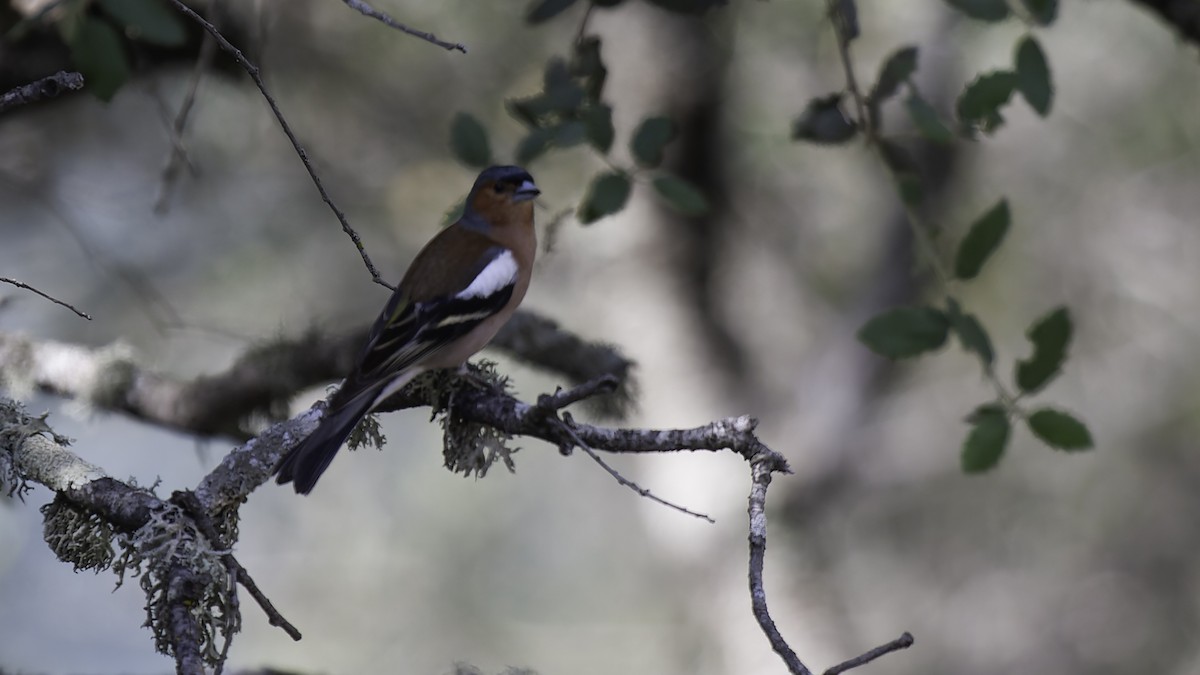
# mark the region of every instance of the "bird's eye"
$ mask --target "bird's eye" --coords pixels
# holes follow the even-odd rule
[[[493,186],[493,190],[495,193],[500,194],[504,192],[504,189],[501,183],[495,183]]]

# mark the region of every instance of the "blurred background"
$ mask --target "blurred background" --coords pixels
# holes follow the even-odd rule
[[[670,114],[684,130],[667,160],[711,197],[713,216],[684,220],[662,209],[642,184],[623,213],[586,227],[568,219],[539,263],[526,305],[587,339],[611,342],[638,362],[639,404],[628,426],[696,426],[726,415],[757,415],[761,437],[796,469],[772,485],[766,588],[779,627],[806,664],[817,671],[911,630],[917,645],[862,670],[877,673],[1200,673],[1200,517],[1197,395],[1200,289],[1200,83],[1197,48],[1131,0],[1067,0],[1054,27],[1039,33],[1058,91],[1048,120],[1014,104],[994,138],[920,151],[946,253],[975,216],[1006,194],[1015,224],[1000,252],[960,296],[992,332],[1002,378],[1027,351],[1025,327],[1056,305],[1070,305],[1077,331],[1065,372],[1041,398],[1088,421],[1097,449],[1073,456],[1049,450],[1020,427],[996,471],[968,477],[958,467],[966,413],[993,395],[974,358],[952,346],[934,357],[892,365],[866,351],[853,334],[872,313],[938,292],[916,262],[897,196],[876,157],[857,145],[829,148],[789,142],[789,124],[808,100],[844,86],[823,2],[736,2],[695,19],[633,1],[593,15],[588,29],[603,38],[619,161],[628,163],[627,137],[645,115]],[[316,673],[445,673],[466,662],[490,673],[520,665],[544,673],[785,673],[753,619],[746,590],[748,466],[730,453],[613,459],[618,469],[659,495],[717,518],[714,526],[637,498],[580,454],[565,458],[541,441],[518,439],[517,471],[468,480],[442,470],[440,428],[419,409],[383,416],[387,448],[342,456],[309,499],[267,484],[243,506],[237,556],[304,639],[295,644],[246,601],[229,668],[278,667]],[[368,323],[384,301],[253,85],[227,64],[203,78],[184,140],[197,170],[174,183],[165,213],[154,213],[171,144],[167,127],[189,84],[190,60],[144,68],[107,103],[79,94],[0,116],[0,274],[33,284],[94,315],[90,323],[20,290],[1,286],[0,330],[95,346],[126,344],[150,367],[183,378],[219,371],[260,340]],[[249,42],[282,109],[383,274],[394,281],[475,177],[447,151],[450,118],[461,109],[482,120],[503,160],[523,134],[502,100],[539,92],[545,59],[570,50],[584,5],[540,26],[527,26],[520,3],[378,1],[395,18],[469,47],[465,56],[401,35],[333,0],[265,0],[226,10],[226,24]],[[21,673],[168,673],[173,662],[154,653],[136,582],[114,591],[112,574],[73,574],[42,542],[38,507],[51,497],[43,488],[0,506],[0,669]],[[921,90],[943,113],[977,72],[1007,66],[1022,25],[970,23],[941,2],[859,1],[862,34],[852,53],[860,79],[871,83],[883,58],[903,44],[919,44]],[[85,459],[168,492],[194,485],[230,448],[26,391],[5,391],[43,412]],[[528,166],[543,190],[541,221],[577,203],[603,162],[584,147],[550,153]],[[561,383],[554,376],[487,352],[529,400]],[[297,411],[325,393],[317,388],[295,402]]]

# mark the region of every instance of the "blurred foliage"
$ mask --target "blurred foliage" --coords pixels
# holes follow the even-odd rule
[[[944,295],[944,308],[931,305],[890,309],[868,320],[858,333],[859,340],[877,354],[892,359],[909,358],[941,349],[953,332],[963,349],[978,356],[985,376],[997,391],[997,400],[979,405],[967,419],[971,427],[961,449],[961,467],[968,472],[979,472],[996,466],[1008,441],[1011,417],[1024,420],[1032,433],[1052,448],[1080,450],[1092,447],[1092,437],[1084,424],[1068,413],[1043,408],[1031,413],[1021,406],[1021,398],[1040,392],[1061,370],[1072,334],[1069,311],[1063,306],[1032,325],[1027,333],[1034,346],[1033,357],[1016,365],[1014,394],[994,372],[995,354],[988,331],[976,315],[965,310],[955,296],[957,284],[975,279],[1003,242],[1013,222],[1009,202],[1005,197],[971,223],[961,240],[952,263],[943,261],[936,243],[937,228],[921,215],[925,191],[918,163],[911,158],[900,137],[885,136],[880,107],[906,87],[904,109],[917,132],[927,140],[942,144],[976,140],[979,134],[992,135],[1005,124],[1001,111],[1018,92],[1041,117],[1049,114],[1054,94],[1047,58],[1031,31],[1051,24],[1057,13],[1057,3],[1050,0],[1026,0],[1023,11],[1015,11],[1006,0],[947,0],[948,4],[972,19],[993,23],[1019,18],[1028,28],[1015,47],[1014,69],[981,73],[963,89],[956,102],[957,135],[920,92],[913,80],[919,69],[918,48],[904,46],[887,58],[868,94],[864,95],[854,82],[850,45],[858,34],[858,14],[851,0],[829,0],[828,7],[848,76],[846,90],[812,98],[793,124],[793,139],[819,143],[846,143],[861,134],[868,145],[876,149],[884,166],[890,171],[927,264],[933,271]],[[862,119],[851,119],[841,104],[849,96]]]

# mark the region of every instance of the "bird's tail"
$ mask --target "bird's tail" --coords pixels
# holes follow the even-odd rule
[[[327,468],[359,421],[370,409],[376,398],[377,391],[373,388],[342,402],[336,394],[325,416],[321,421],[317,429],[285,455],[276,468],[277,476],[276,480],[278,484],[294,483],[295,492],[306,495],[312,490],[320,476]]]

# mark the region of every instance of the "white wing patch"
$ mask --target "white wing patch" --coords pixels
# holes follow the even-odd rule
[[[514,283],[517,277],[518,267],[514,257],[511,251],[505,250],[488,264],[466,288],[454,296],[459,299],[489,296]]]

